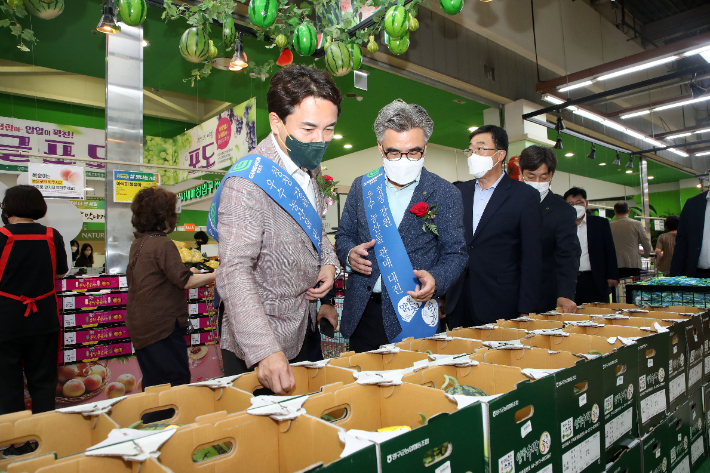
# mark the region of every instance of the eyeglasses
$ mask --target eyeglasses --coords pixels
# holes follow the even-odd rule
[[[474,152],[478,155],[483,155],[481,154],[485,151],[498,151],[498,149],[494,148],[477,147],[475,148],[470,148],[463,150],[464,153],[466,157],[470,157]]]
[[[386,158],[391,161],[399,161],[402,157],[406,157],[410,161],[416,161],[420,160],[423,156],[424,152],[420,150],[414,150],[407,152],[401,152],[397,150],[392,150],[385,153]]]

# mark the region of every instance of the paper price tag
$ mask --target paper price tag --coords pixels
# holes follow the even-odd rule
[[[127,277],[125,276],[119,276],[119,288],[127,288],[128,286],[127,281]]]
[[[198,297],[198,289],[196,288],[192,288],[194,289],[189,289],[189,298],[192,299],[197,299]]]
[[[649,367],[653,367],[653,359],[651,358],[649,358],[647,362],[647,366]]]
[[[584,406],[587,402],[587,393],[583,393],[579,398],[579,405],[580,407]]]
[[[193,328],[195,329],[199,329],[200,322],[199,319],[190,319],[190,322]]]
[[[617,379],[616,385],[619,386],[623,384],[623,376],[618,376]]]
[[[189,304],[188,307],[188,312],[190,315],[194,315],[198,314],[198,304]]]
[[[67,345],[72,345],[76,343],[76,333],[74,332],[65,332],[64,335],[64,344]]]
[[[75,314],[65,314],[64,319],[64,326],[67,327],[74,327],[76,324],[76,318]]]
[[[525,438],[532,430],[531,420],[528,420],[521,428],[521,438]]]
[[[67,310],[75,309],[75,299],[72,297],[64,297],[63,300],[63,307],[66,311]]]
[[[450,461],[448,461],[435,470],[435,473],[451,473],[452,470],[451,469]]]
[[[676,354],[677,352],[678,347],[676,346],[674,346],[673,349],[673,353]]]
[[[67,283],[66,279],[62,279],[62,285],[61,283],[62,291],[66,291],[67,289]]]
[[[200,335],[198,334],[191,334],[191,342],[194,346],[195,345],[200,343]]]
[[[71,363],[76,361],[76,350],[65,350],[64,353],[64,363]]]

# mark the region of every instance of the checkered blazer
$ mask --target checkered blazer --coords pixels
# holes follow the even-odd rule
[[[221,263],[216,276],[217,289],[225,304],[225,310],[220,346],[234,353],[250,367],[272,354],[282,350],[289,360],[298,355],[304,340],[309,317],[315,318],[316,304],[305,299],[306,290],[315,286],[319,272],[318,253],[309,238],[298,223],[259,187],[250,181],[239,177],[232,177],[225,181],[218,213],[219,253]],[[284,166],[271,137],[267,137],[251,153],[265,156],[280,166]],[[338,264],[334,248],[323,232],[321,265]],[[324,201],[320,196],[315,176],[320,172],[320,168],[310,173],[316,194],[317,212],[322,216]]]

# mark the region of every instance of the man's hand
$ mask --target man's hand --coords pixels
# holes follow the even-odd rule
[[[358,245],[351,250],[348,257],[350,266],[353,270],[362,274],[369,276],[372,272],[372,262],[367,259],[368,253],[368,249],[374,247],[376,240],[374,239],[369,242]]]
[[[573,301],[567,298],[563,297],[557,297],[557,307],[561,307],[564,313],[575,313],[577,309],[577,304]]]
[[[414,291],[408,291],[408,295],[413,298],[417,302],[425,302],[431,299],[436,289],[436,283],[432,275],[428,272],[424,270],[414,270],[413,273],[419,280],[421,284],[421,290],[419,285],[416,286]]]
[[[330,304],[322,304],[318,312],[317,317],[317,323],[319,324],[324,317],[336,330],[338,325],[338,315],[336,310],[334,306]]]
[[[193,267],[191,267],[190,270],[191,273],[196,274],[200,272],[197,268]]]
[[[607,281],[610,288],[617,286],[620,282],[619,280],[608,279]]]
[[[290,366],[288,360],[283,352],[279,351],[268,356],[258,363],[257,377],[262,386],[269,389],[278,395],[284,395],[289,393],[295,386],[295,379]]]
[[[326,296],[332,287],[334,282],[335,272],[335,266],[331,265],[323,265],[320,270],[316,284],[316,287],[308,289],[305,297],[307,300],[314,301]],[[318,286],[319,282],[321,286]]]

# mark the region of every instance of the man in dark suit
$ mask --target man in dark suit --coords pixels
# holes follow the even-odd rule
[[[577,233],[581,249],[581,255],[578,274],[575,300],[577,304],[601,302],[609,302],[610,289],[619,284],[619,272],[617,264],[616,252],[609,222],[606,218],[587,215],[588,200],[586,190],[574,186],[564,194],[564,199],[576,210]]]
[[[710,200],[706,191],[694,197],[687,200],[681,213],[676,240],[676,244],[671,265],[670,276],[683,276],[701,278],[710,278],[710,219],[707,214],[710,210]]]
[[[542,234],[542,270],[532,277],[539,277],[542,282],[538,312],[545,312],[560,307],[567,313],[575,313],[577,306],[574,301],[581,250],[577,235],[576,212],[563,199],[549,190],[557,165],[557,159],[555,154],[550,148],[534,145],[523,150],[520,155],[519,164],[525,182],[540,192],[540,207],[543,221]]]
[[[486,125],[472,132],[469,138],[469,147],[465,152],[468,158],[469,171],[476,179],[462,183],[458,187],[464,200],[463,223],[469,260],[467,270],[448,292],[445,301],[446,320],[449,328],[480,325],[501,319],[510,319],[536,311],[539,305],[540,281],[539,274],[542,266],[541,245],[542,220],[540,212],[540,194],[530,186],[510,178],[502,169],[508,148],[508,135],[501,127]]]
[[[427,144],[433,130],[433,122],[422,107],[397,100],[381,109],[374,125],[379,150],[383,157],[384,177],[381,168],[354,180],[336,234],[337,254],[342,264],[351,273],[348,279],[341,322],[341,333],[349,339],[351,349],[357,352],[372,350],[395,339],[415,324],[426,322],[428,331],[433,335],[439,322],[438,304],[430,300],[443,294],[464,269],[467,258],[464,246],[461,195],[452,184],[423,168]],[[384,259],[383,253],[403,245],[400,262],[408,258],[414,274],[394,273],[405,264]],[[427,303],[427,314],[408,319],[403,314],[403,306],[412,307],[411,299],[418,303]],[[362,189],[374,183],[381,183],[372,189],[366,202]],[[428,205],[428,211],[436,208],[436,218],[418,211]],[[410,284],[412,290],[405,291],[398,286]],[[392,276],[397,274],[399,283],[394,285]],[[372,218],[378,222],[377,230],[373,227]],[[413,281],[415,277],[419,281],[415,288]],[[393,222],[396,226],[396,232],[391,231]]]

